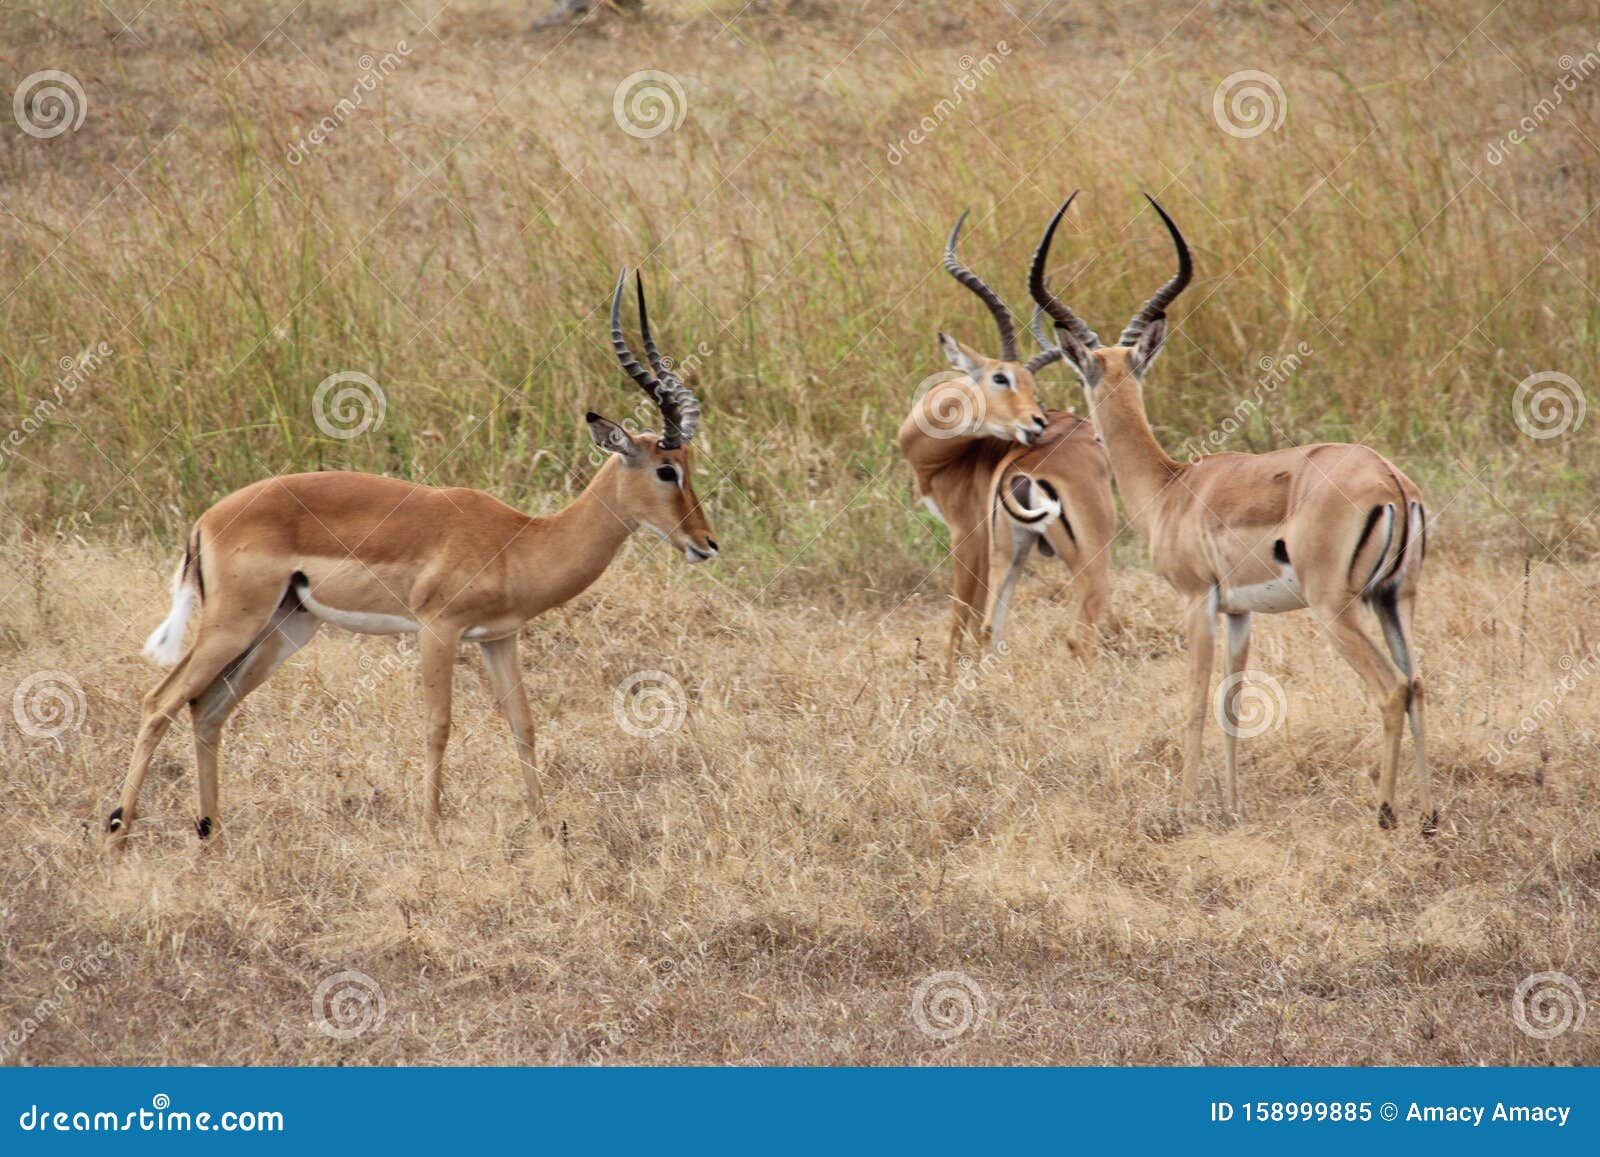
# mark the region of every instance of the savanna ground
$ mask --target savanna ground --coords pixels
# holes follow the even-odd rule
[[[0,1045],[6,1063],[1597,1063],[1600,1018],[1551,1034],[1518,1028],[1513,996],[1533,973],[1560,973],[1595,999],[1600,894],[1600,545],[1595,370],[1600,26],[1584,3],[1336,5],[674,4],[535,31],[543,5],[318,3],[66,4],[0,8],[0,80],[25,98],[0,133],[0,754]],[[912,506],[892,437],[947,330],[987,349],[993,328],[936,262],[954,214],[974,206],[963,255],[1021,308],[1024,264],[1049,209],[1076,185],[1087,189],[1056,247],[1052,284],[1105,333],[1170,272],[1170,248],[1136,193],[1153,190],[1186,228],[1199,268],[1147,390],[1156,431],[1174,449],[1256,449],[1320,439],[1366,440],[1401,463],[1431,498],[1431,547],[1419,618],[1441,832],[1422,838],[1407,770],[1395,833],[1375,825],[1376,713],[1305,615],[1257,625],[1263,733],[1243,742],[1244,817],[1174,814],[1182,672],[1176,605],[1127,529],[1116,547],[1117,630],[1086,663],[1060,644],[1072,621],[1059,575],[1041,560],[1019,592],[1007,653],[950,685],[940,676],[947,538]],[[706,403],[699,485],[725,553],[695,570],[641,538],[588,593],[529,627],[523,650],[556,830],[526,819],[511,741],[491,709],[477,656],[462,652],[442,842],[420,834],[421,701],[407,645],[326,631],[238,711],[223,749],[221,839],[199,846],[186,721],[157,756],[130,857],[112,872],[97,846],[154,672],[136,652],[166,608],[166,580],[187,522],[231,488],[272,471],[340,465],[487,489],[532,511],[560,506],[589,476],[582,411],[634,412],[602,328],[610,282],[623,262],[643,263],[659,298],[656,327]],[[383,1017],[348,1039],[321,1031],[313,994],[346,970],[382,989]],[[312,399],[337,372],[369,374],[385,410],[354,437]],[[43,69],[71,75],[84,116],[59,132],[36,98]],[[1560,982],[1543,981],[1522,1019],[1561,1027]],[[614,100],[623,79],[648,68],[665,108]],[[1078,390],[1059,368],[1041,385],[1049,405],[1071,405]],[[646,670],[666,697],[613,697]]]

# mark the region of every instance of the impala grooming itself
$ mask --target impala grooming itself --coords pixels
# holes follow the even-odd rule
[[[1236,739],[1239,686],[1248,655],[1252,615],[1310,609],[1334,646],[1378,698],[1384,733],[1377,781],[1381,827],[1395,826],[1394,791],[1406,717],[1410,718],[1424,832],[1437,829],[1425,754],[1423,688],[1409,639],[1425,550],[1426,515],[1419,489],[1384,457],[1364,445],[1316,444],[1259,454],[1219,453],[1182,465],[1163,452],[1146,419],[1142,381],[1166,339],[1166,310],[1192,279],[1191,255],[1176,224],[1153,199],[1149,199],[1177,247],[1178,271],[1134,316],[1113,347],[1103,347],[1094,332],[1036,280],[1034,299],[1053,318],[1062,348],[1083,381],[1092,419],[1107,445],[1112,471],[1129,517],[1148,540],[1154,567],[1185,599],[1189,678],[1183,776],[1186,798],[1195,801],[1218,615],[1226,620],[1226,672],[1222,708],[1225,737],[1227,807],[1237,811]],[[1385,656],[1362,623],[1361,607],[1373,610],[1387,645]],[[1039,249],[1042,256],[1072,199],[1068,197],[1046,229]]]
[[[172,611],[147,641],[145,654],[173,669],[144,700],[141,723],[119,804],[107,822],[107,843],[120,852],[136,815],[137,797],[154,752],[179,711],[188,705],[195,735],[199,795],[198,834],[204,840],[218,823],[217,764],[221,731],[230,712],[326,622],[365,634],[418,633],[425,708],[427,825],[437,830],[443,757],[450,729],[453,666],[461,640],[479,643],[492,690],[515,739],[530,807],[541,814],[544,801],[534,756],[534,732],[517,653],[517,634],[526,621],[576,596],[599,577],[633,529],[647,527],[679,548],[690,563],[712,558],[719,550],[692,488],[690,448],[701,413],[697,401],[664,364],[649,333],[641,278],[638,285],[641,336],[653,373],[642,368],[623,339],[619,314],[626,270],[612,300],[611,338],[622,367],[653,400],[662,415],[663,434],[635,434],[592,412],[586,416],[594,443],[611,454],[576,501],[555,515],[531,518],[476,489],[440,489],[362,473],[324,472],[271,477],[225,497],[196,521],[174,580]],[[184,626],[198,603],[200,624],[192,646],[183,651]]]
[[[1042,410],[1037,398],[1034,374],[1064,355],[1054,342],[1024,363],[1018,360],[1015,322],[1000,297],[956,259],[955,247],[966,213],[949,234],[943,263],[952,276],[981,299],[994,318],[1000,335],[1000,358],[987,358],[942,333],[938,339],[947,359],[962,375],[933,387],[916,404],[899,431],[900,450],[914,469],[917,495],[950,529],[954,562],[951,627],[947,663],[952,672],[964,641],[975,635],[1000,645],[1010,597],[1022,565],[1036,543],[1044,554],[1059,556],[1071,573],[1086,633],[1093,631],[1107,605],[1110,542],[1116,527],[1107,458],[1088,421],[1069,413]]]

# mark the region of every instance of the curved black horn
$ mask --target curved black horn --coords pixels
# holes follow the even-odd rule
[[[1136,344],[1144,330],[1152,321],[1164,315],[1167,308],[1188,285],[1192,277],[1192,264],[1189,250],[1176,224],[1153,197],[1145,193],[1147,199],[1161,218],[1173,240],[1178,254],[1178,272],[1142,306],[1119,337],[1118,344],[1126,347]]]
[[[1030,329],[1041,348],[1040,352],[1034,355],[1024,366],[1031,373],[1035,373],[1056,361],[1065,357],[1065,350],[1051,338],[1042,322],[1043,308],[1036,305],[1030,324]]]
[[[621,328],[620,307],[627,271],[624,266],[615,288],[611,310],[611,332],[612,344],[622,368],[650,397],[662,414],[663,432],[658,444],[661,449],[673,449],[691,440],[698,424],[701,409],[694,396],[668,368],[656,348],[649,331],[641,274],[638,278],[637,285],[642,340],[655,374],[645,371],[627,345]]]
[[[968,214],[969,210],[961,214],[949,236],[945,250],[943,264],[953,277],[980,298],[994,317],[999,331],[1001,345],[1000,360],[1015,361],[1017,357],[1016,336],[1013,319],[1008,309],[994,292],[983,280],[959,263],[956,257],[955,248],[959,233]]]
[[[650,331],[641,271],[636,270],[636,285],[641,334],[647,357],[654,371],[662,383],[672,411],[669,417],[665,405],[663,411],[668,428],[661,444],[667,450],[692,441],[697,429],[701,412],[698,400],[672,369],[668,361],[660,355]]]
[[[1057,326],[1068,331],[1088,350],[1099,348],[1101,343],[1097,334],[1068,307],[1057,299],[1045,286],[1044,276],[1049,250],[1057,227],[1078,194],[1076,189],[1059,208],[1049,223],[1035,252],[1030,269],[1029,280],[1030,293],[1037,305],[1050,315]]]

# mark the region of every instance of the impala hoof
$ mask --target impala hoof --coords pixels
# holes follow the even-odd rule
[[[122,830],[124,826],[123,817],[123,808],[119,806],[111,812],[107,820],[106,831],[109,834],[116,833]]]
[[[1430,837],[1437,834],[1439,813],[1436,808],[1432,813],[1423,817],[1421,829],[1424,837]]]
[[[1397,821],[1392,807],[1387,803],[1380,804],[1378,816],[1380,828],[1384,830],[1391,830],[1395,828]]]
[[[213,821],[208,817],[201,817],[195,824],[198,836],[202,840],[206,840],[212,832],[213,828]]]

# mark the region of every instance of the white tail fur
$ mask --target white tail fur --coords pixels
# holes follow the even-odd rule
[[[172,606],[167,618],[148,636],[143,649],[144,656],[160,666],[169,667],[175,665],[183,655],[185,629],[198,593],[196,586],[188,577],[187,557],[180,561],[172,582]]]

